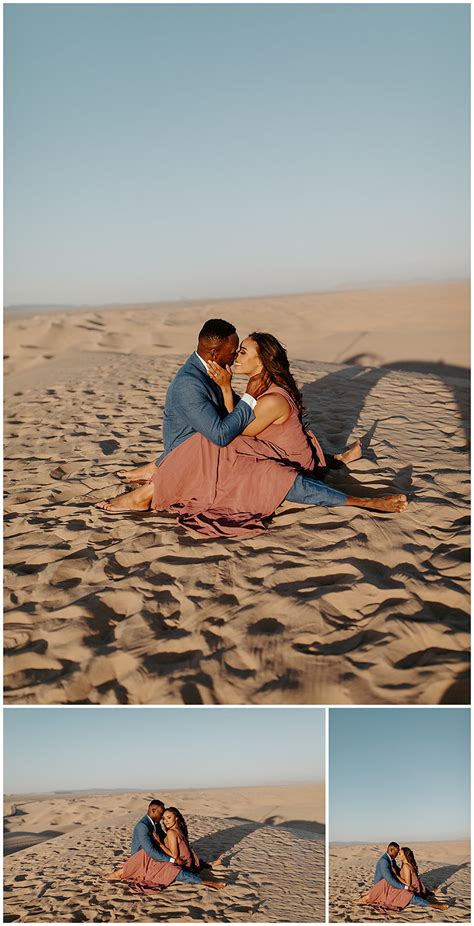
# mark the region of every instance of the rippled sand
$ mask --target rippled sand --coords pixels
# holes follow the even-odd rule
[[[324,918],[324,824],[320,822],[324,798],[323,786],[299,786],[181,792],[174,791],[160,794],[167,804],[176,804],[186,815],[192,844],[203,858],[212,859],[223,853],[223,863],[215,875],[226,882],[225,890],[217,891],[181,884],[174,884],[161,893],[149,896],[136,896],[124,882],[107,883],[101,879],[100,872],[118,865],[127,857],[133,825],[143,814],[149,795],[125,794],[63,797],[47,796],[41,802],[34,798],[16,803],[13,809],[26,815],[29,828],[43,824],[69,827],[68,833],[11,854],[5,860],[4,922],[159,922],[176,921],[279,922],[321,922]],[[289,819],[288,813],[298,813],[304,804],[306,819]],[[13,831],[16,815],[7,817],[7,830]],[[200,813],[188,811],[188,807],[199,808]],[[234,806],[234,817],[225,811]],[[276,812],[267,817],[268,808]]]
[[[377,860],[386,849],[386,845],[331,845],[329,859],[329,906],[331,922],[384,922],[388,921],[401,922],[460,922],[469,923],[471,919],[470,876],[470,843],[466,841],[422,842],[410,845],[414,852],[422,879],[426,886],[432,889],[441,887],[440,901],[449,905],[449,910],[440,911],[433,909],[408,907],[404,910],[393,914],[377,911],[372,908],[351,903],[351,899],[360,897],[371,885]]]
[[[6,372],[5,698],[7,703],[296,703],[465,703],[469,700],[468,571],[468,383],[466,376],[467,288],[461,285],[202,304],[182,308],[102,310],[6,319]],[[112,518],[94,507],[95,501],[123,491],[115,473],[119,467],[152,459],[162,448],[161,423],[165,391],[176,369],[195,347],[195,336],[205,316],[229,316],[243,335],[256,326],[269,329],[288,344],[294,371],[303,388],[311,424],[326,449],[337,450],[356,437],[363,439],[364,459],[333,475],[333,484],[353,494],[408,493],[410,509],[398,517],[352,509],[326,509],[284,504],[267,532],[245,540],[201,540],[183,532],[171,515],[146,514]]]

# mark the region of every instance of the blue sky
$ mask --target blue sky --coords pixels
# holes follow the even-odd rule
[[[469,709],[418,708],[396,709],[378,709],[330,710],[329,755],[329,825],[331,841],[400,842],[468,838],[470,831],[470,713]]]
[[[469,4],[407,4],[7,4],[5,15],[5,303],[102,303],[302,291],[362,283],[466,277],[469,271]]]
[[[121,788],[134,790],[164,788],[217,787],[323,781],[325,765],[324,738],[324,713],[323,709],[205,708],[8,708],[4,710],[4,793],[16,793],[101,788]]]

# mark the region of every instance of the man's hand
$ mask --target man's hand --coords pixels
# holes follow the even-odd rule
[[[268,389],[271,384],[271,380],[267,372],[264,369],[262,372],[251,377],[247,383],[246,392],[253,397],[257,399]]]

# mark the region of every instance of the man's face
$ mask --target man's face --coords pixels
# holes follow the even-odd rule
[[[399,853],[399,850],[394,847],[388,847],[387,851],[390,857],[394,860],[395,860]]]
[[[154,822],[159,822],[162,817],[165,809],[160,806],[155,805],[148,809],[148,814]]]
[[[239,347],[239,339],[237,333],[230,336],[226,339],[217,343],[217,346],[211,350],[212,359],[216,361],[220,366],[224,368],[228,365],[231,366],[233,363]]]

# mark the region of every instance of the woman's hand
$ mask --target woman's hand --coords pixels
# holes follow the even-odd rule
[[[224,370],[219,364],[214,361],[208,361],[208,370],[210,378],[219,385],[223,392],[227,390],[231,389],[232,373],[231,369],[228,364]]]

